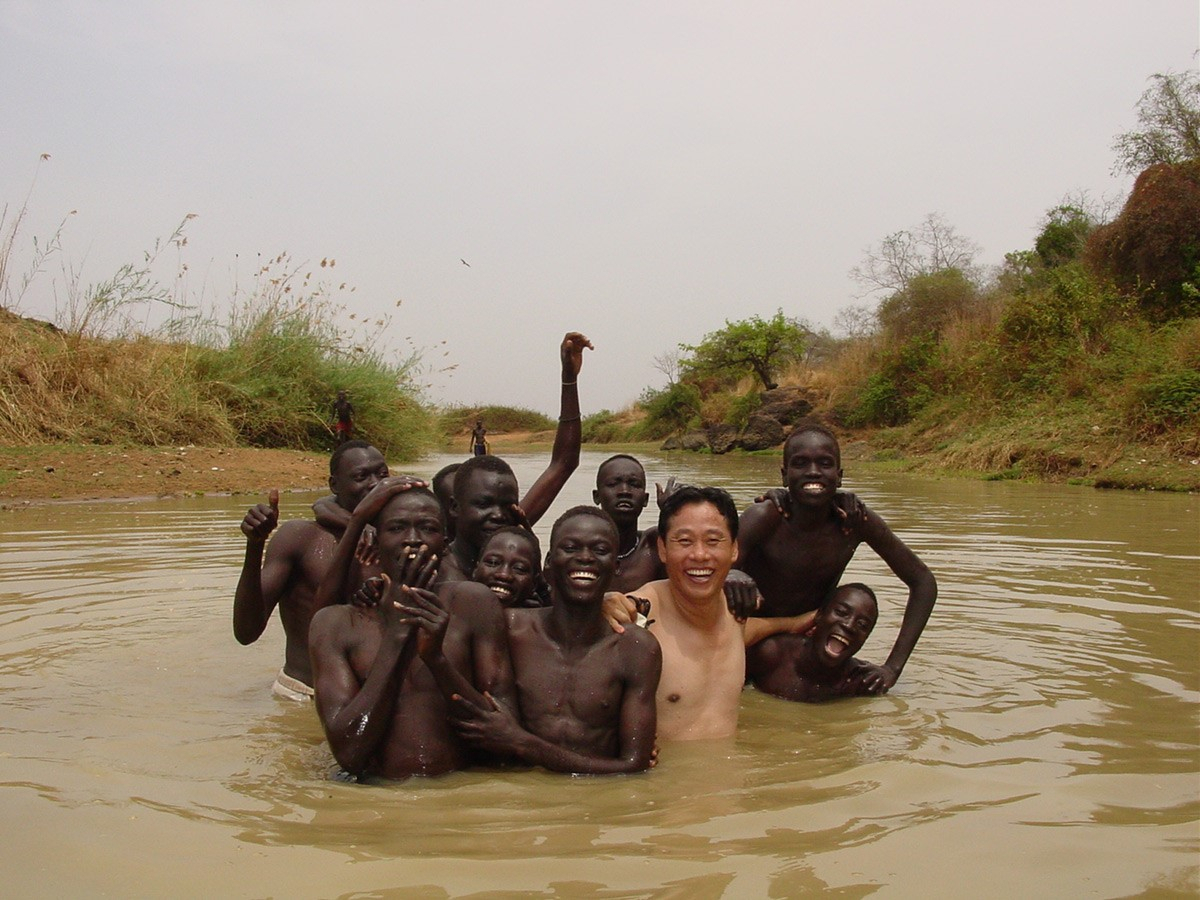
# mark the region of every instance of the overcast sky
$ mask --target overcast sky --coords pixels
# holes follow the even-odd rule
[[[1136,124],[1134,106],[1153,73],[1197,66],[1197,0],[943,2],[263,3],[82,3],[0,0],[0,198],[14,211],[37,180],[13,261],[18,270],[71,209],[62,257],[91,283],[134,261],[189,213],[186,292],[217,308],[263,258],[287,251],[307,272],[324,257],[338,260],[330,281],[356,287],[345,299],[359,320],[391,313],[390,345],[427,347],[429,399],[441,403],[495,402],[555,411],[558,393],[557,345],[566,330],[581,330],[596,344],[580,379],[584,413],[629,405],[646,386],[664,384],[653,357],[740,318],[783,312],[824,326],[861,291],[847,273],[880,238],[937,212],[983,248],[980,263],[998,264],[1006,251],[1030,248],[1042,214],[1072,192],[1124,199],[1132,179],[1111,174],[1113,137]],[[57,263],[23,300],[23,314],[52,318],[53,308]]]

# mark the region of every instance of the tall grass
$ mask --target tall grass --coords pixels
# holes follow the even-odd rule
[[[392,458],[413,458],[434,442],[434,424],[420,392],[421,352],[413,346],[403,355],[387,350],[388,317],[365,321],[338,299],[354,290],[329,278],[333,259],[308,268],[282,254],[259,267],[245,290],[237,286],[225,307],[201,311],[180,295],[185,264],[178,262],[176,279],[164,285],[155,274],[163,251],[183,248],[188,217],[165,239],[105,280],[85,286],[79,270],[63,264],[60,282],[54,285],[57,325],[24,318],[16,313],[31,280],[43,276],[49,260],[61,250],[61,228],[48,243],[33,241],[32,261],[20,275],[14,265],[18,233],[27,212],[28,198],[17,211],[0,215],[0,438],[13,444],[50,442],[235,445],[324,449],[334,445],[330,416],[336,392],[346,389],[355,408],[355,435],[372,442]],[[146,324],[155,310],[167,312],[166,324],[152,329]]]

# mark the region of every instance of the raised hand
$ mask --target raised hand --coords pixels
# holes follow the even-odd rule
[[[259,504],[249,509],[241,524],[241,530],[249,541],[264,542],[277,525],[279,518],[279,492],[276,488],[269,491],[267,504]]]
[[[399,610],[405,615],[407,623],[417,628],[417,653],[428,663],[440,656],[450,617],[448,611],[443,607],[435,593],[426,589],[403,586],[401,599],[397,601]]]
[[[593,345],[583,334],[576,332],[570,332],[565,335],[560,348],[560,358],[562,362],[563,382],[571,382],[576,379],[582,367],[584,349],[594,349]]]
[[[670,476],[667,481],[665,486],[656,482],[655,484],[656,494],[656,505],[661,508],[666,499],[679,487],[675,476]]]

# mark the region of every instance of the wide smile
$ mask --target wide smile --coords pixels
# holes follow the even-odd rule
[[[489,589],[500,598],[505,599],[510,598],[514,591],[509,587],[502,584],[494,583],[489,585],[488,584]]]
[[[689,578],[700,581],[706,580],[712,577],[715,573],[715,569],[708,567],[695,567],[686,569],[683,571]]]

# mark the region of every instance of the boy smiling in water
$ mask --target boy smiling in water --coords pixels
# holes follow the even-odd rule
[[[819,611],[810,633],[781,635],[762,643],[759,655],[760,673],[755,682],[760,691],[792,701],[819,702],[839,697],[854,696],[871,693],[863,676],[869,672],[869,666],[853,657],[861,649],[876,624],[878,613],[877,601],[872,590],[863,583],[841,585]]]
[[[783,512],[773,503],[756,503],[741,515],[741,555],[738,566],[752,576],[764,599],[757,616],[795,616],[821,607],[835,588],[859,545],[865,541],[910,589],[899,636],[882,667],[863,662],[861,676],[869,694],[886,692],[898,679],[933,609],[937,592],[936,580],[927,567],[875,512],[867,509],[858,520],[846,520],[837,514],[834,498],[842,480],[839,443],[831,431],[813,422],[797,427],[785,441],[781,474],[787,493]],[[747,652],[747,675],[755,680],[772,672],[769,641]]]

